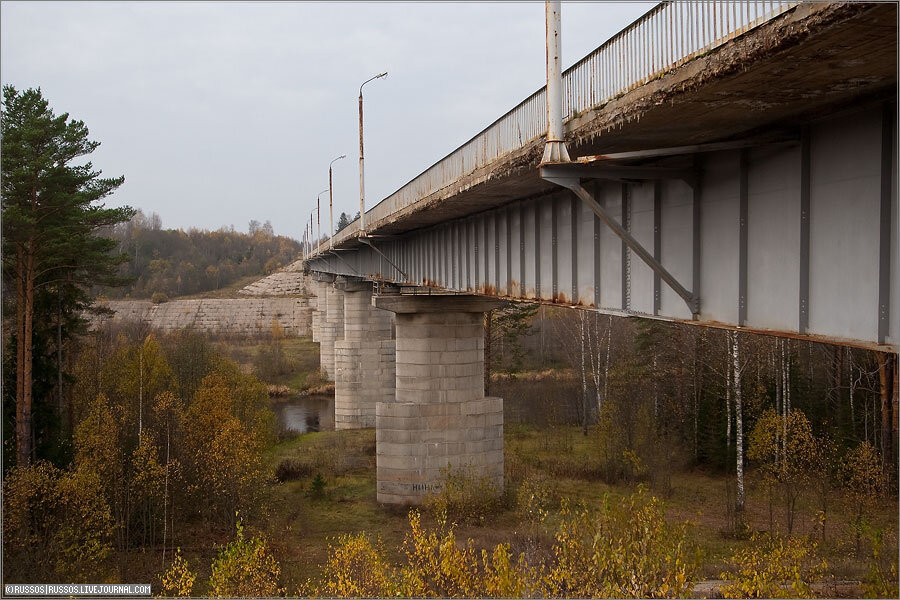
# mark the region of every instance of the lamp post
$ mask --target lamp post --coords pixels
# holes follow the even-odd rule
[[[329,187],[327,191],[329,192],[329,202],[330,224],[330,231],[329,248],[333,247],[334,228],[333,217],[333,201],[332,178],[332,167],[335,161],[346,158],[346,155],[340,155],[331,161],[329,165]]]
[[[317,208],[313,208],[310,213],[310,217],[307,223],[307,228],[309,232],[307,243],[307,256],[308,258],[312,256],[314,227],[313,216]]]
[[[360,196],[360,236],[365,238],[365,213],[364,190],[364,154],[363,131],[363,86],[367,83],[376,79],[386,77],[388,73],[384,72],[367,80],[361,84],[358,100],[359,114],[359,162]]]
[[[546,36],[546,75],[547,79],[546,94],[548,131],[541,163],[549,163],[570,162],[570,157],[566,148],[562,116],[561,48],[561,2],[557,0],[546,0],[545,4]]]
[[[321,236],[321,218],[320,201],[321,195],[330,190],[326,189],[321,192],[317,195],[317,207],[313,210],[317,212],[317,224],[318,234],[316,240],[316,248],[320,242]]]
[[[308,225],[309,232],[308,245],[309,246],[308,251],[308,256],[312,256],[312,244],[314,228],[313,223],[313,212],[315,212],[315,209],[313,209],[310,215],[310,219]]]

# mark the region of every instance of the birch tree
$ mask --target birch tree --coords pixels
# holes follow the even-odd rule
[[[741,362],[740,347],[740,338],[737,332],[730,332],[732,339],[732,359],[735,411],[736,465],[737,492],[736,497],[736,514],[741,522],[745,501],[744,477],[743,424],[742,393],[741,382],[743,366]]]

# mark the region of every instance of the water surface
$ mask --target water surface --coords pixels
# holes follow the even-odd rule
[[[304,396],[297,395],[293,396],[270,398],[270,406],[275,414],[279,433],[300,434],[309,432],[334,430],[334,398],[330,395],[318,395]]]

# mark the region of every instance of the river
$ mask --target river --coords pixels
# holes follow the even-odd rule
[[[314,395],[308,396],[294,395],[296,396],[276,397],[270,399],[270,406],[275,415],[279,432],[283,434],[300,434],[309,432],[334,430],[334,398],[330,395]]]

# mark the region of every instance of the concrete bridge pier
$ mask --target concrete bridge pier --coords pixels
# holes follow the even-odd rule
[[[503,483],[503,407],[501,398],[483,396],[484,353],[483,314],[501,304],[495,300],[471,296],[421,296],[382,295],[374,297],[374,306],[396,313],[396,391],[394,400],[378,402],[376,406],[376,440],[377,498],[379,502],[397,504],[421,504],[427,494],[438,491],[446,468],[464,469],[471,475],[489,477],[501,490]]]
[[[325,287],[325,317],[320,327],[319,335],[320,351],[320,365],[327,381],[335,381],[335,342],[344,338],[344,293],[340,290],[335,288],[334,284],[330,284]]]
[[[395,342],[391,339],[392,313],[376,308],[372,305],[373,282],[348,280],[336,282],[335,286],[343,295],[343,339],[334,341],[335,381],[335,429],[375,428],[376,422],[376,403],[393,401],[395,385]]]
[[[316,297],[311,303],[312,309],[312,317],[311,332],[313,341],[319,342],[321,326],[325,319],[326,311],[326,288],[333,281],[333,277],[327,278],[331,281],[324,281],[323,275],[317,275],[315,280],[312,283],[312,290]]]

